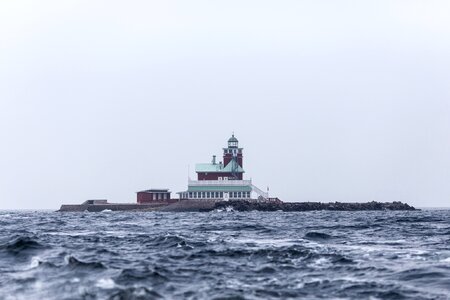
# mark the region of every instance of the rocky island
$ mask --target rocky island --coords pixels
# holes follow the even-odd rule
[[[399,202],[376,202],[376,201],[361,203],[339,202],[321,203],[323,202],[291,202],[269,201],[236,200],[224,201],[187,200],[183,201],[148,204],[144,205],[140,204],[118,204],[103,202],[88,202],[78,205],[63,205],[58,212],[99,212],[107,210],[110,211],[152,211],[175,212],[202,212],[219,211],[223,210],[244,212],[255,211],[269,212],[273,211],[294,212],[327,210],[330,211],[398,211],[402,210],[407,211],[412,211],[417,209],[405,203]]]
[[[251,179],[244,179],[243,156],[243,148],[239,147],[239,142],[234,133],[228,140],[227,145],[223,150],[223,160],[217,162],[216,155],[212,156],[211,162],[196,164],[195,170],[197,178],[193,181],[189,176],[187,189],[177,193],[179,197],[173,197],[169,189],[148,189],[137,192],[136,202],[122,203],[110,203],[105,199],[86,200],[82,204],[62,205],[59,212],[96,212],[108,210],[113,211],[177,211],[181,212],[194,211],[211,211],[224,209],[238,211],[284,211],[289,212],[322,210],[345,211],[394,210],[415,210],[415,208],[404,203],[398,202],[386,202],[348,203],[334,202],[330,203],[312,202],[283,202],[277,197],[269,196],[269,187],[266,192],[256,186]]]

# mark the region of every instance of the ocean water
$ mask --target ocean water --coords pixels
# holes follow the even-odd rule
[[[184,213],[137,212],[67,213],[45,212],[0,212],[0,299],[276,299],[450,299],[450,210],[434,211],[424,210],[404,212],[329,212],[325,211],[289,213],[277,212],[266,213],[258,212],[241,213],[233,212]]]

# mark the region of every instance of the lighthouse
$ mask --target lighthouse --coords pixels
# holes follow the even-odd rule
[[[231,163],[230,167],[232,175],[230,179],[235,180],[243,180],[243,152],[242,154],[243,149],[238,146],[239,142],[237,138],[235,137],[233,132],[232,137],[228,141],[228,147],[223,149],[224,153],[223,154],[223,162],[226,167]]]
[[[217,163],[216,156],[213,156],[211,163],[204,163],[196,164],[196,168],[197,178],[199,181],[212,180],[243,180],[243,173],[246,173],[242,167],[243,163],[243,157],[242,153],[243,149],[238,147],[238,142],[237,138],[233,135],[228,141],[228,147],[223,149],[223,162]]]
[[[179,192],[180,200],[188,200],[192,199],[205,200],[228,200],[251,199],[252,193],[256,193],[259,199],[267,199],[269,195],[252,184],[252,180],[244,180],[243,176],[245,172],[243,168],[243,148],[239,148],[239,142],[233,133],[227,142],[227,147],[223,148],[223,161],[217,162],[215,154],[210,163],[202,163],[196,164],[195,170],[197,174],[197,180],[193,180],[189,179],[187,191]]]

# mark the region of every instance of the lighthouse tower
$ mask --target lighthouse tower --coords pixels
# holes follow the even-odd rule
[[[232,175],[230,179],[238,180],[242,180],[242,173],[238,170],[243,168],[243,149],[238,146],[239,142],[237,138],[235,137],[233,132],[232,137],[228,141],[228,147],[223,149],[224,153],[223,154],[223,162],[224,166],[230,165],[230,168]]]

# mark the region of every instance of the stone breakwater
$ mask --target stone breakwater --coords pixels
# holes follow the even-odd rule
[[[416,210],[414,207],[402,202],[378,202],[374,201],[365,203],[349,203],[335,202],[331,203],[311,202],[284,202],[280,203],[264,202],[236,201],[230,201],[226,202],[216,202],[213,209],[229,209],[231,208],[236,211],[284,211],[288,212],[305,211],[316,211],[320,210],[339,211],[374,211],[391,210],[395,211],[404,210]]]

